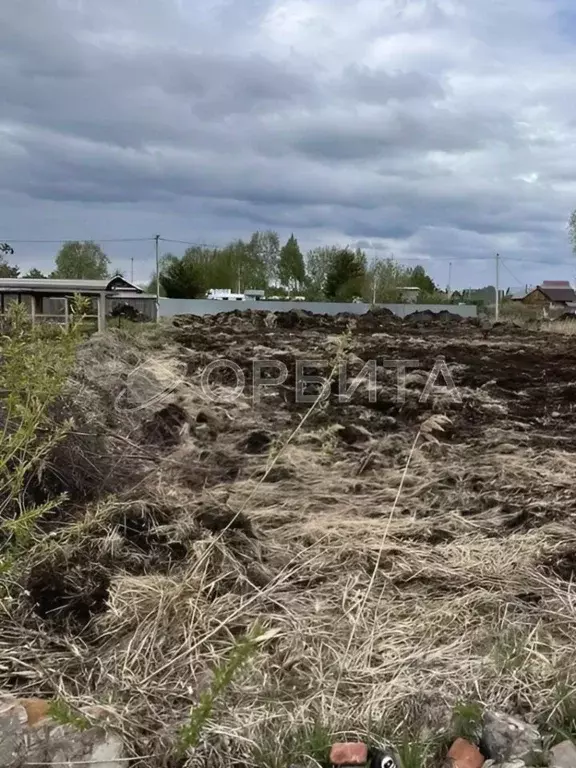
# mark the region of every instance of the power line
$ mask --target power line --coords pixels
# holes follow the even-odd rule
[[[0,238],[2,242],[25,244],[58,244],[68,242],[76,242],[78,238],[66,238],[54,240],[34,239],[24,239]],[[120,238],[106,239],[94,238],[88,239],[84,238],[81,242],[86,242],[91,241],[99,243],[141,242],[155,241],[153,237],[147,237],[145,238]]]
[[[175,244],[181,244],[196,247],[219,248],[224,247],[221,245],[206,243],[201,243],[189,241],[174,239],[160,237],[159,239],[161,242],[165,242]]]
[[[425,264],[433,264],[437,262],[451,262],[455,265],[461,262],[475,261],[481,263],[490,263],[491,256],[466,256],[460,255],[454,256],[450,255],[429,257],[421,256],[405,256],[394,254],[393,258],[397,261],[418,262]],[[0,242],[5,242],[9,244],[60,244],[77,240],[77,238],[39,239],[28,239],[0,237]],[[574,259],[570,257],[552,262],[548,262],[545,258],[528,260],[521,256],[506,256],[507,263],[516,261],[526,265],[535,265],[545,264],[549,266],[574,264]],[[223,244],[197,242],[190,240],[160,237],[159,241],[165,243],[184,245],[191,247],[199,247],[215,249],[224,248]],[[97,243],[130,243],[149,242],[153,244],[156,238],[152,236],[146,237],[91,238],[88,238]],[[503,265],[515,280],[517,279],[502,260]],[[381,259],[390,258],[383,253]]]
[[[518,286],[525,284],[525,280],[524,283],[515,275],[512,272],[507,266],[505,261],[501,259],[500,263],[506,270],[515,281],[517,281]]]
[[[490,263],[493,257],[487,255],[483,257],[475,256],[437,256],[429,258],[423,257],[404,257],[395,254],[392,258],[397,261],[417,261],[431,264],[441,261],[452,261],[453,264],[458,264],[459,262],[476,261],[480,263]],[[576,265],[576,261],[572,258],[568,258],[563,260],[557,260],[551,262],[544,258],[528,260],[520,256],[516,257],[507,257],[507,261],[516,261],[528,265],[534,265],[545,264],[551,267],[557,265],[567,265],[571,264]]]

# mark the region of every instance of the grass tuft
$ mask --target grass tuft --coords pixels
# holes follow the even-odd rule
[[[482,725],[483,707],[478,701],[463,701],[457,703],[454,707],[452,716],[451,729],[453,738],[462,738],[467,740],[472,743],[478,744],[482,730]]]
[[[396,746],[396,750],[400,764],[400,768],[426,768],[434,753],[434,744],[432,740],[413,739],[408,735],[404,735]]]

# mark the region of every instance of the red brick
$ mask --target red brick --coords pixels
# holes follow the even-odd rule
[[[453,768],[481,768],[485,761],[485,759],[477,747],[464,739],[458,737],[452,745],[448,753],[448,757]]]
[[[367,763],[368,759],[368,749],[366,744],[359,742],[352,742],[350,743],[337,743],[332,746],[330,754],[330,764],[337,766],[348,766],[363,765]]]
[[[28,725],[32,726],[45,719],[49,716],[50,702],[46,700],[31,698],[29,699],[18,699],[16,702],[26,710],[28,721]]]

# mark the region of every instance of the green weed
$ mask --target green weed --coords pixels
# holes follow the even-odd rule
[[[481,704],[476,701],[463,701],[456,704],[453,710],[451,725],[452,735],[453,738],[463,738],[473,743],[477,743],[481,737],[483,709]]]
[[[330,748],[335,740],[331,729],[318,720],[309,725],[293,726],[288,722],[280,735],[277,727],[271,728],[269,732],[260,736],[258,743],[254,748],[252,756],[254,764],[259,768],[287,768],[293,764],[298,764],[308,760],[323,764],[327,762]]]
[[[256,625],[251,632],[238,639],[233,646],[227,658],[220,663],[214,670],[212,682],[209,688],[201,694],[198,704],[191,709],[188,721],[182,728],[180,732],[178,751],[182,754],[198,745],[203,729],[211,717],[217,701],[241,670],[257,652],[260,643],[264,635],[260,627]]]
[[[572,686],[567,683],[558,684],[554,692],[554,703],[552,707],[541,719],[540,724],[543,731],[548,731],[551,735],[551,743],[554,744],[564,740],[576,741],[576,686]]]
[[[23,305],[12,305],[4,321],[4,334],[0,338],[0,574],[10,572],[28,550],[34,538],[38,520],[60,504],[62,497],[40,504],[31,503],[27,491],[28,481],[33,472],[39,472],[50,451],[66,435],[71,423],[55,424],[49,411],[60,394],[73,367],[80,336],[76,326],[53,333],[48,345],[43,327],[32,327]]]
[[[91,727],[90,721],[85,717],[73,709],[67,702],[62,699],[56,698],[50,704],[48,713],[52,720],[62,725],[69,725],[80,731],[85,731]]]
[[[406,734],[402,740],[395,747],[400,763],[400,768],[424,768],[433,753],[433,745],[431,741],[426,741],[419,739],[412,739]]]

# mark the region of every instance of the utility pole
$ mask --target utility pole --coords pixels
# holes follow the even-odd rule
[[[375,306],[376,302],[376,280],[377,276],[376,271],[377,262],[375,249],[374,248],[373,261],[373,286],[372,305]]]
[[[448,295],[450,298],[451,294],[452,276],[452,263],[450,260],[449,264],[449,268],[448,287]]]
[[[134,258],[135,257],[131,256],[131,281],[133,284],[134,280]]]
[[[159,262],[159,241],[160,235],[157,234],[155,237],[155,249],[156,271],[156,322],[159,322],[160,316],[160,285]]]
[[[499,276],[500,258],[499,253],[496,253],[496,284],[495,288],[496,290],[495,319],[498,323],[500,312],[500,301]]]

